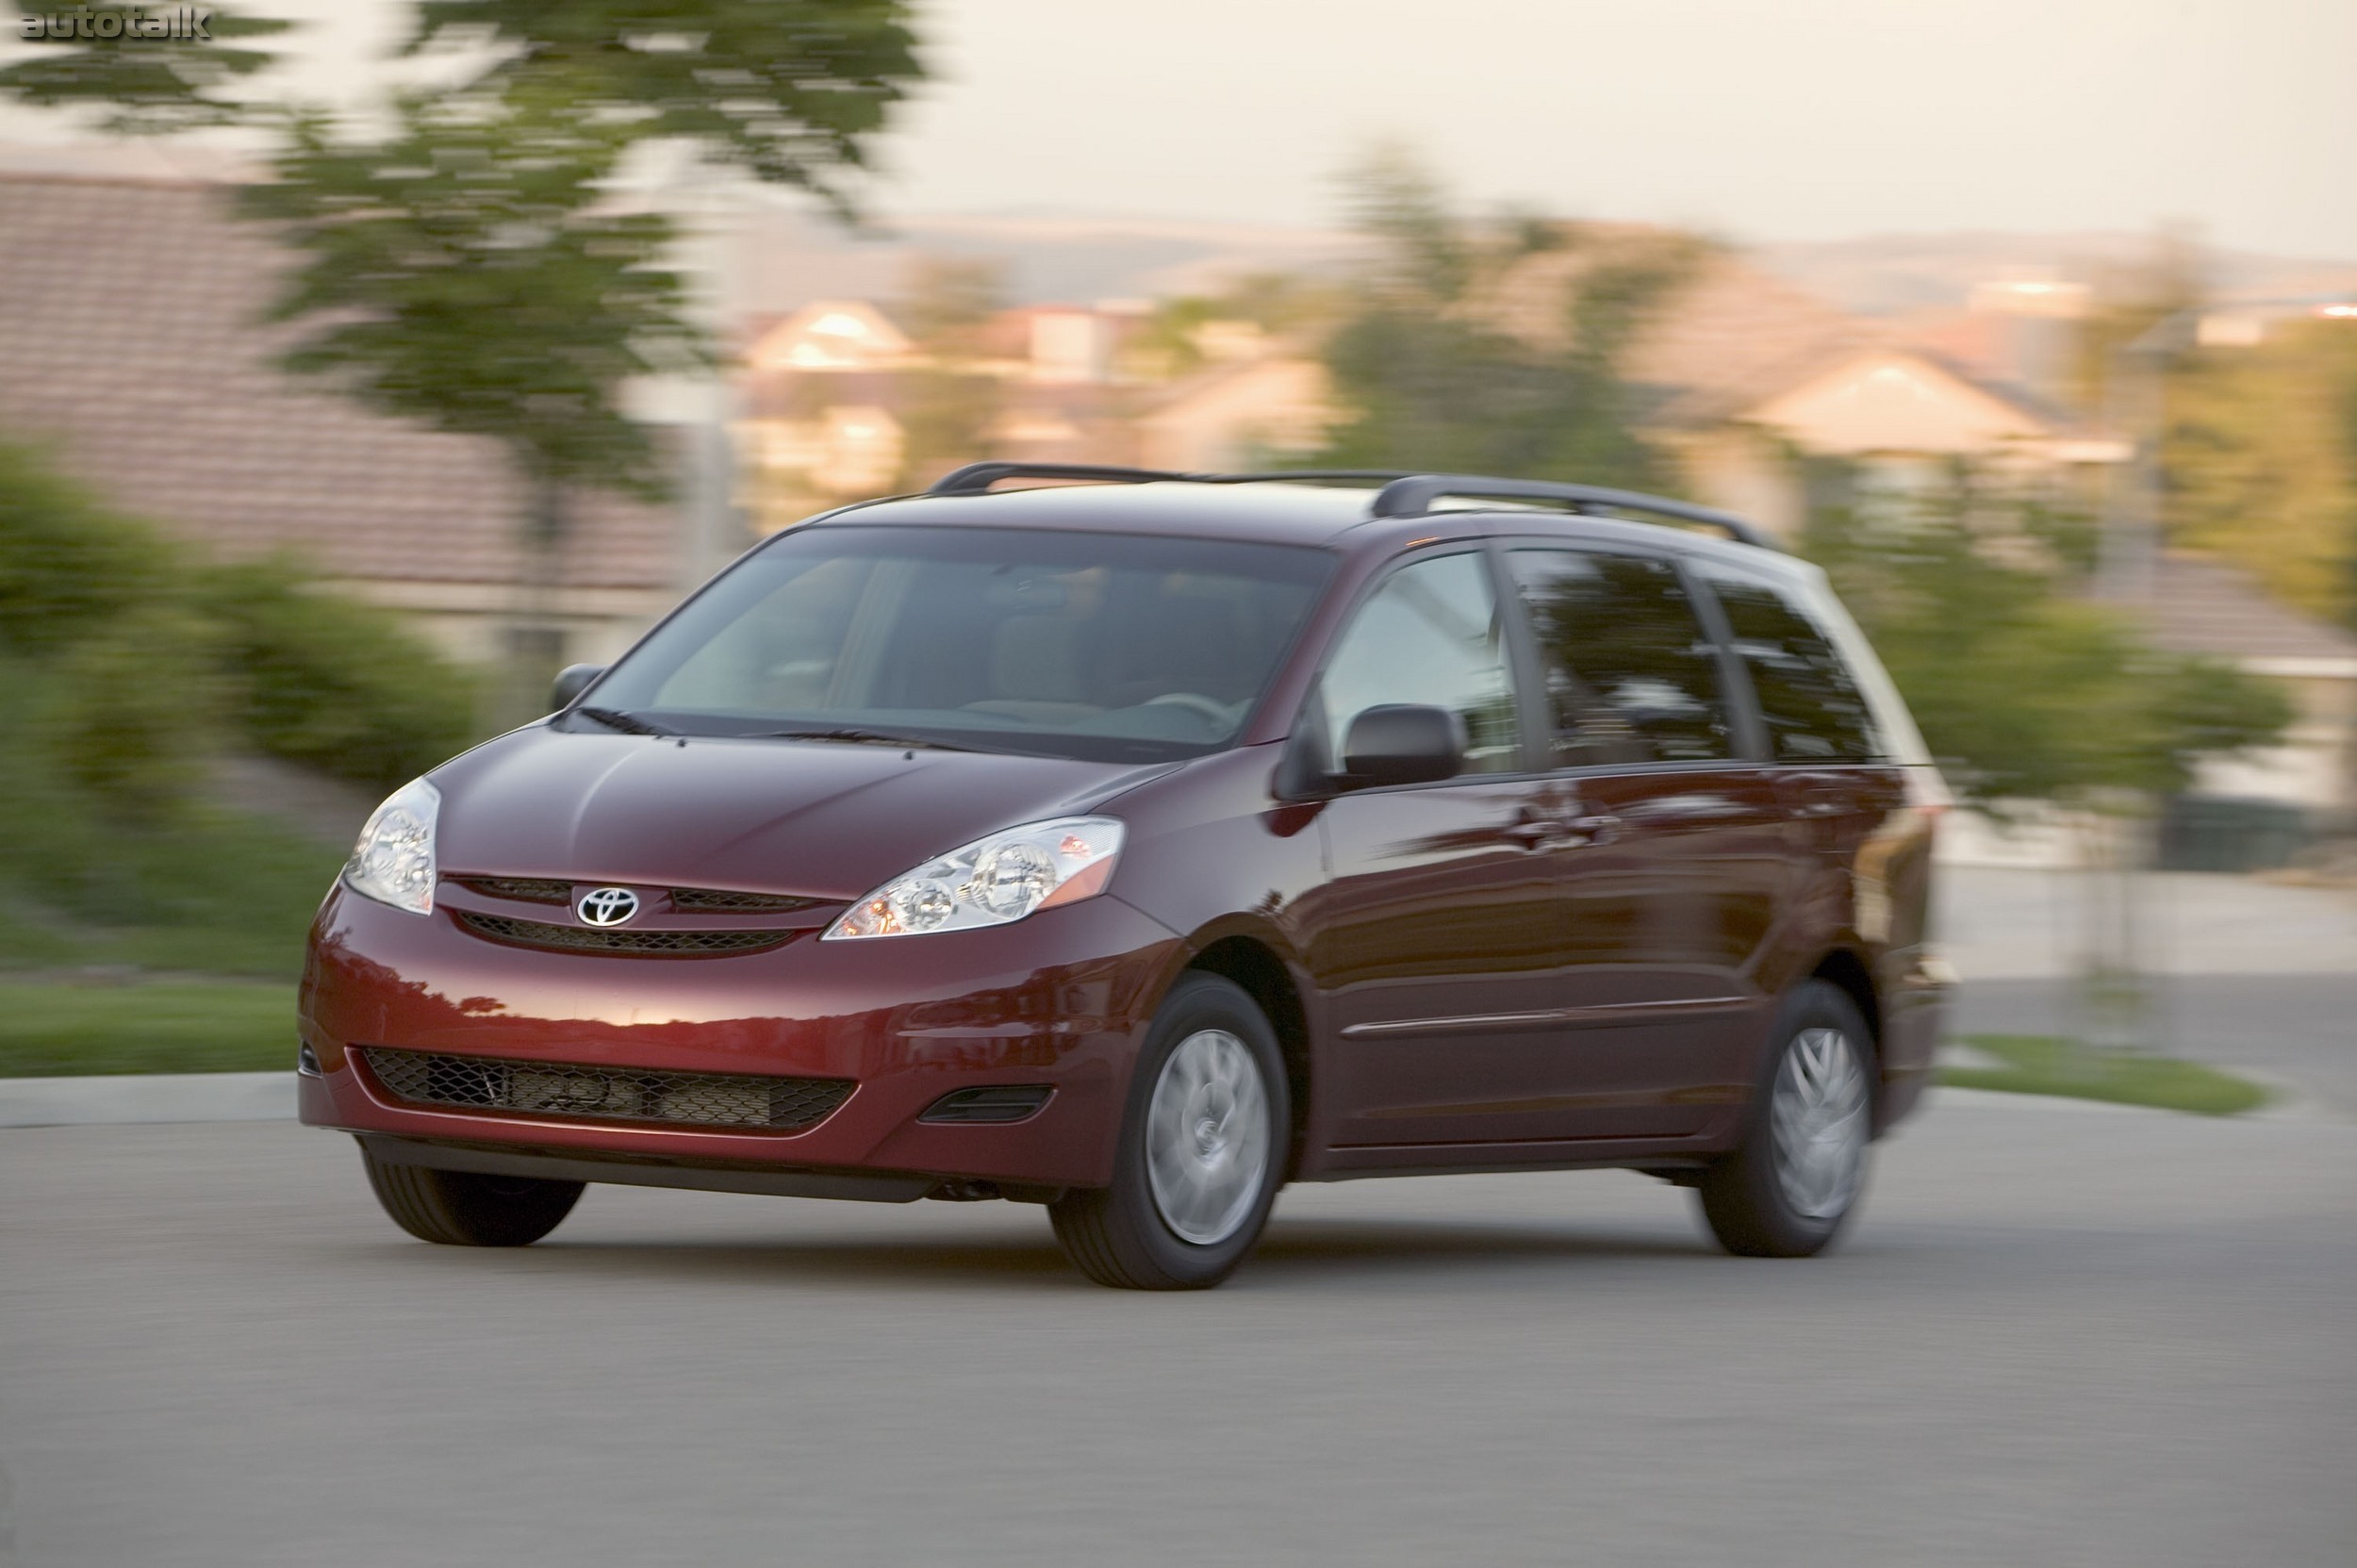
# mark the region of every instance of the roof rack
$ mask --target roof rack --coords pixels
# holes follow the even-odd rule
[[[1434,503],[1448,497],[1559,502],[1577,513],[1591,514],[1598,510],[1638,512],[1719,528],[1738,542],[1772,551],[1781,549],[1772,537],[1751,521],[1730,513],[1644,493],[1574,484],[1455,474],[1421,474],[1394,479],[1376,498],[1371,514],[1379,518],[1412,518],[1430,514]]]
[[[1371,507],[1371,518],[1402,519],[1429,515],[1437,502],[1450,498],[1555,502],[1580,515],[1606,515],[1631,512],[1718,528],[1739,543],[1776,552],[1782,547],[1757,525],[1731,513],[1645,493],[1576,484],[1485,476],[1398,470],[1309,470],[1246,473],[1189,472],[1108,466],[986,460],[967,465],[939,478],[925,493],[939,496],[979,495],[1007,478],[1035,478],[1117,483],[1181,482],[1205,484],[1357,482],[1383,484]]]
[[[983,461],[965,465],[939,478],[925,493],[940,496],[982,494],[1002,480],[1020,477],[1128,483],[1196,480],[1206,476],[1181,472],[1121,467],[1010,461]]]

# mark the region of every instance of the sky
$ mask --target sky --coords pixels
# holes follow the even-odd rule
[[[1326,224],[1339,220],[1338,173],[1383,140],[1414,148],[1474,206],[1514,204],[1562,215],[1676,222],[1739,239],[1775,240],[1956,230],[2135,230],[2188,223],[2215,243],[2296,256],[2357,258],[2357,0],[917,0],[932,80],[883,144],[873,205],[885,213],[1044,212]],[[308,96],[357,99],[374,77],[370,59],[406,17],[405,0],[260,0],[257,9],[315,18],[304,59],[286,77]],[[59,127],[0,108],[0,140],[58,140]]]

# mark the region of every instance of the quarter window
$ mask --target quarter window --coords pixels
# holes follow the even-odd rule
[[[1775,760],[1805,763],[1874,760],[1887,752],[1859,682],[1795,590],[1714,563],[1706,569],[1714,594],[1727,618],[1735,649],[1748,670]]]
[[[1732,738],[1721,688],[1718,655],[1704,633],[1673,565],[1663,558],[1563,549],[1522,549],[1508,552],[1510,571],[1540,644],[1553,724],[1552,753],[1557,767],[1710,761],[1732,756]]]
[[[1337,645],[1319,686],[1335,769],[1352,719],[1368,708],[1387,703],[1443,706],[1462,717],[1469,740],[1463,769],[1468,772],[1507,772],[1522,767],[1520,731],[1494,591],[1482,556],[1463,553],[1414,563],[1393,573],[1360,610]]]

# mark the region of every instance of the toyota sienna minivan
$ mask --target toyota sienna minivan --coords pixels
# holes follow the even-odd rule
[[[916,496],[837,509],[752,548],[608,668],[567,670],[552,716],[476,748],[398,791],[374,813],[314,926],[300,1004],[302,1118],[356,1135],[370,1182],[394,1222],[427,1242],[519,1246],[550,1233],[592,1181],[882,1201],[1002,1199],[1042,1204],[1074,1264],[1111,1286],[1213,1285],[1252,1248],[1284,1183],[1446,1172],[1618,1167],[1693,1188],[1714,1234],[1733,1253],[1795,1257],[1824,1248],[1858,1201],[1871,1141],[1913,1106],[1928,1076],[1948,984],[1925,936],[1934,826],[1948,799],[1906,711],[1821,576],[1728,515],[1625,491],[1451,475],[1209,476],[982,463]]]

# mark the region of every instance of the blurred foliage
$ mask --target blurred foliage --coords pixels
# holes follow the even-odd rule
[[[208,39],[97,40],[74,45],[45,41],[16,63],[0,70],[0,97],[13,97],[32,106],[85,112],[104,130],[120,134],[160,134],[234,123],[245,112],[236,90],[275,60],[273,52],[252,44],[288,30],[294,24],[206,5]],[[13,8],[24,17],[83,13],[86,9],[47,0],[14,0]],[[148,11],[166,16],[169,7],[88,7],[85,13]]]
[[[2308,613],[2357,628],[2357,322],[2278,318],[2257,344],[2161,349],[2163,519],[2167,542],[2214,553],[2250,570],[2275,595]],[[2184,340],[2209,295],[2200,249],[2193,234],[2164,230],[2143,260],[2101,273],[2095,283],[2096,306],[2082,324],[2072,389],[2083,411],[2100,425],[2132,427],[2141,413],[2119,404],[2118,355],[2176,315]]]
[[[0,1078],[76,1074],[289,1070],[294,1058],[297,996],[292,984],[180,983],[107,985],[0,984]]]
[[[166,822],[206,778],[219,741],[225,673],[214,645],[214,628],[188,605],[171,598],[141,602],[107,620],[48,661],[46,693],[33,731],[67,779],[122,825],[144,828]]]
[[[237,675],[227,692],[226,714],[257,750],[358,783],[389,788],[437,765],[470,745],[476,691],[470,675],[428,649],[394,613],[317,590],[298,566],[280,560],[214,565],[194,579],[197,607],[211,623],[223,666]]]
[[[398,781],[434,765],[465,742],[471,700],[465,678],[407,634],[388,613],[315,589],[288,563],[214,566],[104,506],[20,449],[0,444],[0,817],[8,827],[0,854],[0,968],[104,966],[282,976],[296,972],[307,921],[343,857],[343,849],[212,804],[206,784],[216,753],[249,746],[374,785]]]
[[[1310,462],[1336,468],[1436,470],[1664,489],[1672,472],[1633,429],[1640,394],[1622,379],[1622,363],[1632,338],[1708,253],[1706,242],[1689,235],[1604,236],[1587,227],[1512,215],[1482,224],[1456,216],[1437,181],[1410,158],[1387,151],[1367,161],[1348,181],[1355,223],[1376,243],[1376,258],[1327,344],[1325,360],[1347,416]],[[1508,322],[1536,291],[1553,318],[1546,332],[1519,331]],[[1525,264],[1549,252],[1575,252],[1561,268],[1535,270]]]
[[[1346,293],[1323,281],[1281,272],[1258,272],[1241,276],[1216,293],[1183,295],[1161,300],[1125,352],[1130,371],[1147,379],[1167,380],[1189,374],[1213,362],[1206,344],[1209,334],[1227,324],[1243,325],[1268,338],[1323,337],[1347,305]]]
[[[2200,760],[2272,743],[2293,717],[2281,688],[2217,660],[2158,652],[2120,613],[2085,598],[2086,519],[2036,499],[1980,488],[1961,472],[1947,488],[1866,506],[1822,506],[1813,514],[1803,550],[1823,567],[1875,646],[1957,792],[1986,809],[2035,799],[2087,802],[2111,790],[2169,795],[2185,789]]]
[[[100,507],[86,491],[20,448],[0,441],[0,652],[41,654],[57,651],[133,604],[168,590],[167,552],[159,551],[151,530]]]
[[[9,825],[6,850],[0,851],[0,968],[101,965],[291,977],[300,966],[303,933],[346,851],[259,819],[216,808],[196,794],[159,800],[156,779],[134,780],[135,798],[151,809],[132,813],[77,782],[48,742],[53,715],[72,700],[59,672],[43,662],[0,658],[0,731],[31,741],[0,747],[0,814]],[[172,783],[186,785],[187,774],[174,771]]]
[[[893,313],[927,363],[906,372],[903,401],[898,415],[903,437],[900,470],[892,487],[903,490],[918,487],[950,467],[988,449],[989,434],[1006,403],[1003,378],[981,370],[976,362],[985,357],[984,328],[1006,303],[1005,268],[986,259],[920,256],[915,262]]]
[[[420,0],[411,51],[452,49],[485,61],[468,93],[563,107],[585,116],[621,120],[635,140],[683,140],[765,181],[810,190],[842,213],[851,212],[850,194],[839,174],[865,168],[867,143],[922,73],[909,7],[898,0]]]
[[[2310,321],[2283,325],[2259,345],[2195,352],[2169,380],[2164,446],[2166,526],[2169,541],[2212,552],[2249,568],[2279,597],[2313,614],[2357,629],[2357,322]]]
[[[213,564],[111,510],[21,449],[0,443],[0,651],[13,695],[23,705],[5,731],[32,739],[19,759],[38,758],[115,819],[155,824],[191,796],[212,751],[239,743],[362,784],[389,786],[443,760],[469,741],[472,694],[469,678],[404,628],[392,613],[321,590],[291,562]]]
[[[232,123],[265,134],[273,175],[242,190],[244,210],[298,253],[274,313],[306,331],[285,361],[391,415],[501,443],[528,495],[517,524],[526,553],[507,639],[519,651],[497,705],[515,718],[537,711],[541,672],[520,653],[554,639],[547,621],[574,488],[590,487],[655,499],[667,492],[667,466],[649,436],[621,411],[623,382],[643,373],[691,368],[711,351],[667,261],[676,236],[658,202],[623,203],[618,192],[631,157],[704,158],[809,191],[847,218],[870,140],[922,72],[905,4],[882,0],[417,0],[404,52],[435,57],[439,89],[397,100],[389,131],[338,131],[322,110],[272,96],[264,53],[219,44],[107,41],[89,48],[47,43],[0,75],[0,96],[41,107],[104,111],[116,130],[159,132]],[[257,41],[285,26],[275,20],[222,18],[223,37]]]
[[[585,485],[656,496],[665,488],[651,438],[618,405],[624,379],[692,362],[697,331],[683,316],[680,280],[658,264],[672,236],[659,213],[613,211],[595,205],[634,128],[505,104],[486,105],[445,96],[404,101],[399,134],[385,142],[340,140],[321,115],[290,120],[272,180],[243,188],[244,210],[272,223],[305,260],[291,273],[272,315],[312,328],[284,360],[291,371],[330,373],[346,390],[387,412],[502,443],[538,497],[558,487]],[[545,503],[533,521],[562,531]]]

